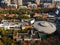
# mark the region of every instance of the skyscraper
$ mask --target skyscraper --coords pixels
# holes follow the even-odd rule
[[[40,0],[35,0],[36,4],[39,5],[40,5]]]
[[[11,4],[15,3],[14,2],[14,0],[10,0]]]
[[[60,2],[60,0],[53,0],[53,2]]]
[[[17,4],[20,5],[22,5],[23,0],[22,2],[22,0],[17,0]]]
[[[22,5],[22,0],[11,0],[11,4],[13,4]]]

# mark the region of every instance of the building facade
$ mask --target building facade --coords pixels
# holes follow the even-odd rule
[[[39,5],[40,5],[40,0],[35,0],[36,4]]]
[[[1,0],[1,3],[5,4],[4,3],[8,5],[9,6],[11,2],[9,1],[11,0]]]
[[[53,0],[40,0],[41,3],[52,3]]]
[[[22,2],[24,1],[21,0],[17,0],[17,4],[20,5],[24,4]]]
[[[11,4],[16,4],[18,2],[15,0],[11,0]]]

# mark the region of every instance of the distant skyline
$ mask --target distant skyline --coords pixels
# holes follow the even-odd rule
[[[60,0],[52,0],[55,1],[60,1]]]
[[[52,2],[56,1],[60,1],[60,0],[39,0],[42,1],[52,1]],[[28,2],[36,1],[34,0],[23,0],[23,2],[27,2],[30,1]],[[8,0],[3,0],[6,1],[10,1]],[[2,0],[0,0],[1,3]]]
[[[56,1],[60,1],[60,0],[54,0]]]

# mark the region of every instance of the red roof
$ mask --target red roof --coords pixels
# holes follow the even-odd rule
[[[7,16],[13,18],[15,15],[16,14],[9,14],[9,16]]]
[[[35,13],[34,16],[35,17],[37,17],[41,15],[39,13]]]

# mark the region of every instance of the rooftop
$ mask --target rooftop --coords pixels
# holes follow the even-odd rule
[[[43,32],[49,34],[50,34],[56,31],[56,28],[54,24],[49,22],[43,21],[38,21],[34,23],[33,26],[35,29],[41,32]]]

